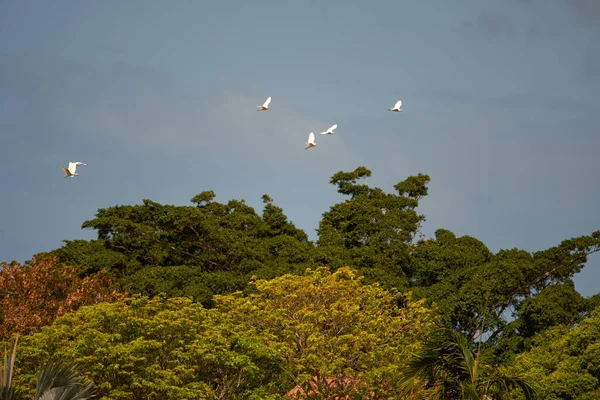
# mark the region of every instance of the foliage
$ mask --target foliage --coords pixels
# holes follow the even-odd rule
[[[9,353],[5,346],[4,351],[3,362],[0,366],[0,400],[10,400],[14,399],[16,393],[14,388],[11,384],[16,354],[16,350],[18,339],[18,334],[15,338],[12,349]]]
[[[404,297],[395,291],[385,291],[377,285],[363,285],[361,277],[357,277],[356,272],[345,266],[332,273],[325,266],[313,270],[307,270],[303,277],[287,275],[268,281],[254,281],[258,293],[245,297],[239,294],[216,297],[217,308],[232,317],[236,323],[252,326],[271,339],[271,346],[285,358],[285,382],[299,385],[305,390],[316,390],[324,398],[334,398],[352,393],[360,394],[366,398],[389,398],[395,394],[401,366],[411,350],[417,349],[419,339],[430,326],[432,318],[429,310],[423,307],[423,302],[413,302],[408,295]],[[334,385],[327,384],[333,379],[339,382],[348,381],[354,384]]]
[[[65,241],[64,247],[37,255],[25,265],[3,264],[0,274],[0,341],[17,332],[31,334],[63,314],[52,326],[28,339],[22,388],[31,388],[35,378],[33,365],[58,351],[68,361],[81,361],[95,383],[113,398],[181,398],[197,396],[232,398],[265,398],[280,396],[297,384],[300,391],[313,390],[316,397],[353,392],[355,397],[384,396],[396,393],[399,370],[411,349],[419,348],[418,335],[426,336],[431,315],[426,307],[435,309],[436,317],[445,328],[462,333],[468,341],[483,337],[481,358],[489,365],[510,365],[522,351],[530,358],[559,341],[559,334],[572,335],[571,327],[584,326],[592,310],[600,306],[600,294],[586,299],[576,291],[571,278],[584,267],[589,255],[600,250],[600,231],[563,241],[548,249],[534,252],[506,248],[495,253],[478,239],[438,228],[433,238],[424,239],[419,229],[426,217],[416,212],[421,199],[428,194],[429,175],[410,176],[395,185],[392,194],[365,184],[372,171],[360,166],[351,172],[337,171],[329,181],[346,200],[330,207],[320,220],[317,243],[310,242],[305,232],[297,228],[267,194],[263,196],[264,207],[260,214],[240,200],[218,203],[212,191],[201,192],[186,206],[163,205],[146,199],[140,205],[121,205],[98,210],[94,218],[81,224],[83,228],[96,230],[98,239]],[[593,369],[567,367],[560,365],[539,373],[580,377],[556,380],[561,383],[542,388],[552,398],[573,398],[592,394],[598,378]],[[82,305],[120,299],[118,288],[152,298],[136,297],[113,305],[103,304],[77,310]],[[569,363],[582,366],[584,354],[573,349]],[[394,333],[403,317],[409,326],[403,336]],[[52,335],[62,339],[63,349],[53,348]],[[303,274],[305,269],[324,265],[330,267]],[[422,312],[423,326],[413,321]],[[350,326],[338,332],[334,326]]]
[[[376,393],[379,397],[393,395],[401,365],[411,350],[417,350],[419,339],[429,327],[430,313],[422,304],[375,286],[362,285],[351,269],[343,268],[332,274],[326,269],[320,268],[300,276],[286,275],[271,281],[253,280],[256,292],[246,297],[240,293],[216,297],[216,308],[208,309],[185,298],[147,298],[136,296],[123,302],[99,304],[80,308],[77,312],[62,316],[39,333],[23,339],[20,351],[17,386],[25,392],[33,385],[35,367],[42,360],[52,357],[79,364],[105,399],[257,399],[280,398],[297,384],[305,384],[313,377],[347,376],[359,381],[358,393]]]
[[[85,276],[97,273],[103,270],[111,271],[115,277],[124,277],[126,271],[131,270],[139,269],[139,263],[134,263],[123,254],[107,247],[104,240],[64,240],[65,245],[48,253],[57,257],[60,263],[68,265],[78,265],[80,276]]]
[[[56,257],[48,256],[36,256],[28,265],[10,264],[2,264],[0,274],[0,340],[5,339],[15,333],[29,334],[38,331],[41,326],[50,324],[58,316],[63,315],[78,308],[83,305],[92,304],[104,301],[111,301],[122,297],[112,279],[104,272],[83,278],[79,278],[76,267],[57,264]]]
[[[585,319],[576,327],[561,325],[548,329],[534,338],[532,348],[528,351],[516,356],[516,364],[506,369],[511,372],[521,374],[531,382],[540,394],[540,398],[551,400],[565,399],[580,400],[594,400],[599,398],[600,394],[600,306],[592,312],[591,316]]]
[[[352,197],[348,200],[332,206],[328,212],[324,213],[318,229],[318,246],[317,261],[335,268],[345,265],[351,265],[359,269],[365,276],[368,282],[378,282],[386,288],[402,288],[407,286],[406,269],[409,263],[409,255],[412,242],[425,217],[416,213],[419,199],[427,194],[427,184],[430,178],[426,175],[412,176],[394,186],[397,194],[387,193],[380,189],[358,184],[357,180],[371,175],[371,171],[362,166],[351,172],[338,172],[332,176],[330,182],[338,187],[338,192]]]
[[[414,355],[405,370],[405,376],[402,382],[402,386],[407,396],[423,399],[463,400],[461,399],[477,400],[488,397],[493,398],[502,398],[515,389],[520,389],[527,400],[535,398],[535,391],[526,380],[519,377],[511,377],[502,375],[483,359],[479,353],[475,354],[473,350],[473,343],[461,333],[445,328],[432,330],[427,338],[420,353]]]
[[[145,199],[142,205],[118,206],[98,210],[95,218],[83,223],[82,228],[92,228],[98,231],[98,239],[85,243],[81,241],[67,242],[65,246],[54,251],[62,262],[78,262],[86,274],[106,267],[127,282],[131,291],[149,295],[164,293],[170,296],[189,296],[210,306],[212,294],[228,293],[244,289],[252,275],[268,278],[291,272],[298,272],[299,266],[310,261],[313,246],[303,231],[295,227],[267,195],[263,195],[264,207],[263,214],[259,215],[242,201],[232,200],[225,204],[214,202],[214,192],[208,191],[192,197],[193,206],[164,205]]]
[[[586,261],[588,255],[600,249],[600,230],[591,235],[565,240],[559,245],[546,250],[532,253],[516,249],[502,250],[493,255],[479,240],[466,236],[457,239],[450,231],[437,230],[435,239],[420,241],[412,252],[411,267],[411,280],[415,295],[425,298],[438,306],[447,326],[473,337],[478,334],[479,322],[485,314],[487,321],[485,332],[489,337],[489,343],[496,343],[503,333],[526,336],[567,319],[574,321],[589,308],[589,301],[570,293],[574,303],[570,305],[569,316],[556,314],[548,319],[550,310],[544,303],[553,301],[556,296],[550,296],[551,292],[565,291],[573,275],[581,270]],[[532,325],[534,307],[546,308],[545,322]],[[517,321],[507,328],[506,310],[522,310],[516,315]],[[521,327],[518,331],[515,324]]]
[[[550,327],[558,325],[573,325],[579,323],[583,318],[585,313],[588,309],[590,302],[579,294],[575,289],[573,281],[570,278],[563,283],[549,286],[541,290],[536,296],[528,298],[519,305],[516,314],[518,318],[519,333],[524,337],[533,337],[536,333],[541,332]]]
[[[142,205],[112,207],[99,210],[94,219],[84,222],[82,227],[98,230],[98,239],[93,241],[69,241],[61,248],[54,251],[61,261],[79,265],[83,275],[105,268],[122,278],[131,292],[154,296],[162,293],[168,297],[187,296],[211,308],[214,304],[212,295],[247,290],[251,276],[268,279],[288,273],[300,273],[306,266],[327,265],[334,269],[347,265],[357,268],[369,283],[378,282],[385,288],[411,289],[417,297],[425,299],[439,308],[447,326],[471,337],[477,335],[479,321],[486,314],[487,347],[494,345],[498,360],[507,360],[524,349],[527,337],[568,319],[575,322],[591,310],[592,299],[580,299],[572,291],[567,314],[541,315],[552,292],[565,291],[573,275],[581,270],[589,255],[600,248],[600,232],[567,240],[552,248],[532,253],[517,249],[502,250],[494,255],[481,241],[469,236],[457,237],[448,230],[440,229],[435,232],[435,238],[413,242],[425,217],[416,212],[420,199],[428,194],[429,176],[422,174],[408,177],[394,186],[395,194],[358,182],[371,176],[371,171],[363,166],[351,172],[338,171],[329,182],[350,199],[333,206],[323,216],[319,225],[317,247],[308,241],[306,234],[291,223],[267,194],[263,196],[264,208],[261,216],[242,201],[232,200],[224,204],[215,201],[215,192],[205,191],[191,198],[192,206],[172,206],[144,200]],[[510,310],[517,321],[509,324],[506,318]]]
[[[34,400],[84,400],[91,399],[94,395],[93,385],[84,383],[82,378],[75,372],[75,366],[64,363],[56,363],[49,360],[40,370],[37,377],[37,387],[34,396]],[[19,392],[11,384],[15,361],[18,337],[18,333],[14,341],[10,356],[5,347],[4,356],[4,361],[0,368],[0,400],[11,400],[19,398]]]
[[[106,399],[191,399],[234,398],[230,393],[244,394],[251,387],[261,387],[277,369],[280,358],[277,353],[266,345],[260,336],[254,336],[251,327],[236,327],[229,323],[223,315],[214,310],[206,310],[200,304],[184,298],[165,299],[158,297],[151,300],[136,296],[123,302],[102,304],[86,307],[57,319],[53,325],[23,341],[18,385],[25,390],[31,386],[34,371],[40,360],[52,357],[79,364],[96,386],[100,396]]]
[[[34,400],[87,400],[93,398],[95,395],[93,384],[85,383],[81,376],[76,372],[76,366],[60,362],[49,361],[40,371],[37,378],[37,385]]]

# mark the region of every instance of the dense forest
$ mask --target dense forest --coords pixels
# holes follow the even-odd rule
[[[372,172],[361,166],[352,172],[336,172],[329,181],[345,198],[322,215],[315,243],[296,227],[268,195],[263,196],[264,207],[260,213],[240,200],[216,203],[214,191],[206,191],[192,197],[190,206],[163,205],[147,199],[136,205],[119,205],[100,210],[81,227],[96,230],[97,240],[66,240],[61,248],[34,255],[26,264],[2,263],[0,274],[0,352],[0,399],[301,399],[556,399],[591,400],[600,398],[600,294],[587,298],[576,292],[572,277],[584,267],[589,255],[600,250],[600,231],[563,241],[543,251],[506,249],[493,253],[480,240],[439,228],[431,239],[420,232],[425,216],[418,213],[419,201],[428,194],[429,175],[411,176],[395,185],[391,193],[362,183]]]

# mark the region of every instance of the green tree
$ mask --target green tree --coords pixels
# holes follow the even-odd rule
[[[288,220],[280,207],[275,206],[269,196],[263,195],[265,206],[261,216],[242,201],[232,200],[225,205],[214,201],[215,194],[210,190],[196,195],[191,199],[193,206],[164,205],[148,200],[143,200],[143,204],[116,206],[105,209],[99,209],[94,219],[84,222],[82,227],[98,230],[98,239],[91,241],[67,241],[65,246],[52,252],[63,262],[81,266],[81,273],[85,275],[104,268],[111,270],[115,276],[122,278],[130,291],[152,296],[163,293],[169,296],[188,296],[208,306],[212,304],[212,295],[227,293],[244,289],[252,275],[268,278],[291,272],[300,272],[311,260],[314,247],[305,233]]]
[[[573,325],[580,322],[583,318],[582,312],[588,311],[588,303],[585,298],[578,293],[575,289],[574,283],[571,279],[567,279],[564,283],[552,285],[543,289],[534,297],[529,298],[520,304],[516,314],[524,327],[521,334],[527,338],[552,326],[559,325]]]
[[[117,277],[124,277],[127,270],[134,270],[140,267],[139,263],[132,261],[125,255],[108,247],[105,240],[63,240],[65,244],[61,247],[50,252],[49,255],[56,256],[61,263],[67,265],[76,265],[78,268],[78,273],[83,277],[97,273],[103,270],[111,271]],[[39,253],[37,256],[43,255]]]
[[[421,351],[412,358],[405,370],[405,376],[402,381],[402,386],[407,396],[424,399],[463,400],[461,399],[478,400],[485,398],[501,399],[515,389],[520,389],[527,400],[535,398],[535,391],[527,381],[519,377],[511,377],[503,375],[496,369],[482,358],[478,349],[475,354],[473,343],[461,333],[445,328],[432,330],[427,338]]]
[[[50,361],[40,368],[37,378],[37,385],[34,396],[34,400],[85,400],[93,398],[95,394],[92,384],[85,383],[80,375],[75,370],[76,366],[65,363],[57,363]],[[5,347],[4,354],[4,361],[0,367],[0,400],[12,400],[20,397],[19,392],[11,384],[17,350],[18,334],[17,333],[10,354]]]
[[[447,327],[463,332],[469,337],[475,337],[479,332],[479,322],[485,313],[487,320],[485,330],[490,345],[498,342],[504,333],[523,336],[568,319],[576,323],[577,315],[589,308],[588,301],[577,301],[577,296],[571,292],[572,309],[561,311],[562,315],[555,313],[553,318],[541,324],[535,320],[534,309],[536,304],[558,300],[559,292],[565,292],[572,276],[583,268],[588,256],[600,249],[600,230],[590,235],[569,239],[552,248],[532,253],[517,249],[501,250],[493,255],[481,242],[466,236],[457,239],[450,231],[437,230],[435,239],[420,241],[413,250],[409,269],[410,281],[415,295],[437,305]],[[521,314],[514,314],[518,321],[508,325],[506,313],[511,310],[522,310]],[[505,349],[518,350],[519,346],[513,343]],[[552,312],[550,307],[546,307],[544,319]]]
[[[432,315],[429,309],[425,308],[422,301],[412,301],[409,295],[401,295],[396,290],[387,291],[376,285],[365,285],[355,271],[344,266],[332,273],[325,266],[312,270],[307,270],[303,276],[286,275],[269,281],[261,280],[253,282],[258,292],[245,297],[240,293],[216,298],[218,309],[232,317],[236,324],[250,325],[270,339],[270,346],[285,358],[285,374],[281,378],[285,387],[300,385],[302,390],[316,392],[311,398],[333,399],[337,396],[352,395],[364,398],[392,398],[398,394],[397,385],[402,365],[410,353],[418,348],[420,339],[432,324]],[[331,380],[338,384],[331,385]]]
[[[518,353],[528,348],[529,339],[549,328],[558,325],[574,326],[587,316],[594,307],[593,299],[586,299],[577,292],[571,279],[566,279],[565,282],[548,286],[534,296],[527,298],[517,305],[515,314],[516,318],[505,328],[496,350],[497,354],[506,351],[513,353]]]
[[[208,310],[186,298],[165,299],[158,297],[151,300],[137,296],[122,302],[100,304],[81,308],[77,312],[63,316],[37,334],[22,338],[15,384],[18,389],[32,397],[37,367],[43,360],[56,359],[78,364],[95,385],[101,398],[108,399],[222,399],[246,398],[259,400],[270,386],[271,376],[280,372],[282,358],[268,343],[249,326],[235,326],[228,322],[226,316],[215,310]]]
[[[531,349],[516,356],[516,362],[514,366],[506,367],[506,371],[523,376],[530,381],[538,392],[540,398],[552,400],[597,400],[600,396],[600,306],[592,312],[590,317],[583,320],[575,327],[564,325],[558,325],[542,332],[534,337]]]
[[[356,183],[359,179],[371,176],[371,171],[364,167],[358,167],[354,172],[338,172],[332,176],[330,183],[338,187],[338,192],[351,197],[346,201],[332,206],[328,212],[324,213],[318,229],[318,254],[315,261],[336,268],[347,265],[355,266],[364,274],[368,282],[378,282],[387,288],[394,287],[401,288],[407,286],[406,269],[409,263],[410,248],[414,238],[424,220],[424,216],[416,213],[419,199],[426,195],[429,176],[421,174],[410,177],[394,186],[397,194],[385,193],[381,188],[371,188],[366,185]]]
[[[397,394],[397,383],[402,365],[409,354],[419,348],[419,341],[431,324],[432,314],[420,301],[411,301],[410,296],[384,290],[376,285],[364,285],[351,269],[344,267],[331,274],[326,267],[308,271],[302,276],[288,274],[270,281],[256,280],[251,283],[255,291],[247,296],[240,292],[215,297],[216,307],[209,310],[187,298],[153,299],[137,296],[118,303],[104,303],[80,308],[77,312],[62,316],[39,333],[23,338],[18,359],[15,386],[24,393],[33,395],[36,367],[42,360],[57,359],[80,365],[103,399],[279,399],[298,384],[307,387],[315,376],[321,381],[352,379],[352,393],[369,398],[388,398]],[[318,387],[321,398],[349,392],[350,387]]]

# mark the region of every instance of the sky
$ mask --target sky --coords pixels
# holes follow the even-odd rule
[[[193,195],[212,189],[220,202],[241,198],[261,212],[261,195],[267,192],[295,224],[315,239],[320,216],[343,198],[328,181],[335,172],[365,166],[374,172],[368,183],[392,192],[394,184],[420,172],[430,175],[429,193],[418,209],[427,219],[422,232],[431,237],[439,227],[482,240],[491,250],[518,248],[533,252],[555,246],[563,240],[600,230],[600,162],[596,159],[600,143],[600,2],[593,0],[432,0],[425,2],[393,0],[331,0],[175,1],[141,0],[65,1],[1,0],[0,13],[0,260],[25,261],[36,253],[60,247],[63,239],[95,239],[95,231],[80,229],[100,208],[151,201],[188,206]],[[600,291],[600,255],[593,255],[582,272],[575,276],[576,288],[587,297]],[[65,179],[60,168],[70,161],[84,161],[77,178]],[[304,149],[310,131],[317,133],[316,148]],[[269,112],[255,112],[269,95],[273,98]],[[403,113],[388,112],[398,98],[403,100]],[[336,122],[338,126],[335,136],[317,135]]]

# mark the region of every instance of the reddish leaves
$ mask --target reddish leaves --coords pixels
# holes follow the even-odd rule
[[[124,294],[119,292],[115,282],[104,272],[81,279],[78,275],[78,267],[58,265],[56,257],[46,256],[38,256],[33,259],[30,265],[8,264],[4,263],[0,264],[0,328],[0,341],[15,333],[29,334],[39,331],[42,326],[51,324],[55,318],[75,310],[81,306],[93,304],[105,301],[113,301],[123,298]]]

